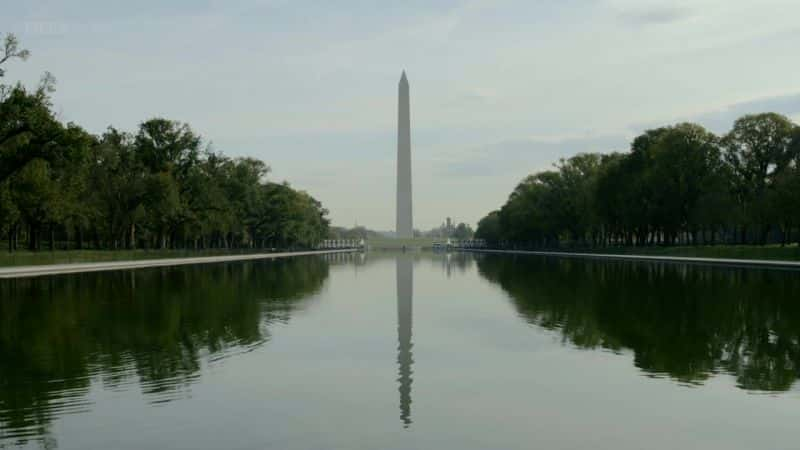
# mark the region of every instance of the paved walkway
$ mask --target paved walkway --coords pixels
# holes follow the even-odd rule
[[[654,261],[698,264],[709,265],[721,265],[745,267],[762,267],[767,268],[800,269],[800,261],[771,260],[755,259],[708,258],[696,257],[680,257],[670,256],[648,255],[609,254],[593,253],[583,253],[540,251],[506,250],[493,250],[469,249],[466,251],[471,251],[483,253],[516,254],[562,257],[604,259],[623,260]]]
[[[171,258],[107,262],[60,264],[28,266],[23,266],[0,268],[0,279],[31,277],[89,272],[121,270],[155,267],[187,265],[242,261],[249,260],[272,259],[301,256],[329,254],[334,253],[351,253],[358,250],[349,249],[345,250],[333,250],[275,253],[268,253],[236,255],[182,258]]]

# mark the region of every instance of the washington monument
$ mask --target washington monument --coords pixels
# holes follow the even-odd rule
[[[398,238],[413,238],[412,195],[411,170],[410,116],[409,95],[409,86],[405,71],[403,71],[399,84],[398,107],[398,138],[397,161],[397,188],[396,221],[396,234]]]

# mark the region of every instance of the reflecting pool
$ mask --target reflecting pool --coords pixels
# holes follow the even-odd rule
[[[262,449],[531,449],[663,449],[686,448],[720,449],[797,448],[796,419],[800,414],[800,272],[657,263],[548,258],[532,256],[376,252],[372,253],[137,270],[0,281],[0,448],[129,449]]]

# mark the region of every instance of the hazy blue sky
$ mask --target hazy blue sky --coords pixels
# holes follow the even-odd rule
[[[189,123],[219,149],[232,156],[255,155],[271,164],[273,180],[287,180],[323,201],[336,224],[394,228],[397,81],[406,68],[411,85],[413,174],[416,227],[426,229],[439,224],[447,216],[472,223],[501,204],[519,180],[533,171],[547,168],[560,157],[583,151],[625,150],[631,137],[644,128],[694,119],[723,133],[739,113],[775,110],[800,120],[800,3],[796,0],[696,0],[690,1],[600,0],[397,1],[167,0],[18,0],[3,2],[0,31],[15,32],[34,55],[27,63],[10,66],[9,76],[32,84],[47,69],[59,79],[55,102],[62,119],[77,122],[97,133],[110,124],[132,131],[141,120],[157,115]]]

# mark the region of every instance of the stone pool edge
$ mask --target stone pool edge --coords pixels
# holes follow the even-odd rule
[[[0,269],[0,279],[24,278],[68,274],[121,270],[129,270],[143,268],[190,265],[270,259],[304,256],[359,252],[359,249],[338,249],[330,250],[249,254],[245,255],[232,255],[182,258],[171,258],[88,263],[78,263],[9,267]]]
[[[800,270],[800,261],[752,259],[717,258],[644,255],[618,254],[588,253],[545,251],[507,250],[473,249],[459,249],[459,251],[478,253],[485,253],[519,255],[530,255],[569,258],[577,258],[658,262],[683,263],[706,265],[747,267],[756,268],[771,268]]]

